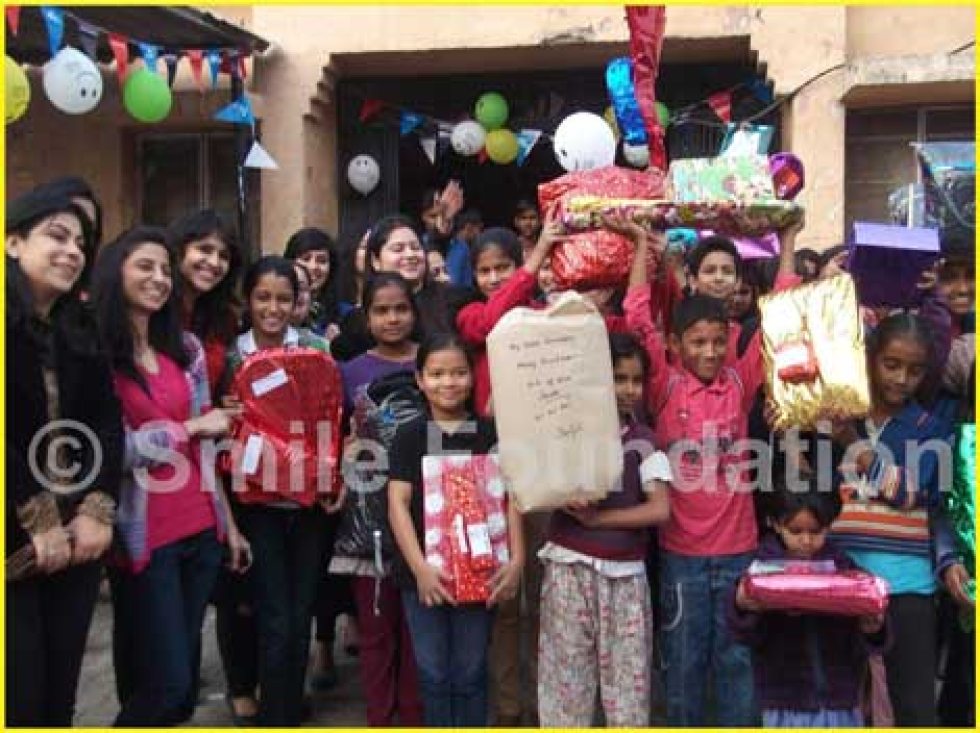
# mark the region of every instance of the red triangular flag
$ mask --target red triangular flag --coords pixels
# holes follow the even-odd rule
[[[247,77],[246,63],[245,62],[246,56],[243,52],[238,55],[239,70],[240,74],[240,78],[244,81]]]
[[[376,99],[367,99],[362,102],[359,118],[361,122],[366,122],[379,113],[384,107],[383,101]]]
[[[190,61],[194,78],[199,90],[203,93],[204,89],[203,72],[203,51],[199,50],[188,50],[186,53]]]
[[[718,117],[725,122],[730,122],[732,118],[731,110],[732,98],[732,94],[731,89],[716,93],[708,98],[707,102]]]
[[[486,148],[482,148],[478,154],[478,159],[480,164],[484,164],[488,158],[488,154]]]
[[[227,52],[221,52],[220,56],[221,60],[219,69],[219,73],[222,73],[232,75],[233,73],[230,56]]]
[[[120,85],[124,85],[128,66],[129,55],[128,44],[128,40],[124,37],[118,34],[109,34],[109,43],[113,53],[116,63],[116,70]]]
[[[21,8],[20,6],[8,5],[6,8],[6,17],[12,33],[12,35],[16,36],[19,28],[19,20]]]

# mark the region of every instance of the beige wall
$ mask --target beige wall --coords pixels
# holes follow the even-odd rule
[[[531,63],[561,68],[596,63],[624,50],[628,32],[620,6],[258,6],[248,7],[211,6],[207,9],[268,39],[274,47],[254,63],[248,82],[254,109],[263,122],[263,143],[280,165],[280,170],[262,172],[262,247],[277,251],[290,232],[303,225],[319,225],[337,231],[336,111],[332,90],[333,75],[389,74],[393,76],[437,68],[450,73],[507,68]],[[887,100],[887,104],[915,103],[923,85],[902,84],[902,76],[853,73],[883,63],[898,68],[929,68],[930,98],[972,98],[972,84],[964,83],[964,68],[973,69],[972,48],[947,69],[934,59],[974,39],[974,10],[968,7],[688,6],[668,8],[664,60],[745,60],[746,47],[752,50],[779,94],[786,94],[814,75],[839,63],[847,66],[806,87],[783,109],[784,147],[798,154],[806,164],[808,221],[804,242],[818,247],[838,242],[843,234],[845,108],[841,99]],[[11,194],[57,173],[74,172],[90,178],[107,202],[107,232],[132,215],[134,201],[123,174],[132,167],[119,136],[135,129],[121,109],[113,78],[107,78],[107,94],[96,114],[71,119],[52,110],[38,84],[33,85],[34,101],[26,119],[8,128],[8,184]],[[177,84],[182,101],[176,114],[161,129],[207,121],[227,98],[227,91],[198,95],[185,62]]]

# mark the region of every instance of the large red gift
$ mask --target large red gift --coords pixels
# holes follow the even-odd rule
[[[471,456],[425,456],[423,460],[424,552],[428,563],[444,572],[449,580],[449,590],[457,602],[484,602],[490,597],[493,574],[509,561],[505,494],[497,455],[475,455]]]
[[[816,562],[784,560],[780,561],[756,561],[751,565],[745,578],[744,591],[750,599],[766,604],[768,609],[850,616],[878,615],[884,613],[888,606],[889,587],[884,579],[861,570],[838,570],[832,560]]]
[[[571,234],[555,247],[552,254],[552,268],[558,289],[585,291],[622,285],[627,280],[632,260],[633,246],[626,238],[603,230]],[[537,187],[541,212],[546,212],[555,207],[559,222],[564,220],[568,203],[575,198],[583,197],[652,199],[663,198],[665,191],[665,178],[658,170],[639,171],[611,166],[592,170],[569,173]]]
[[[243,503],[267,503],[286,499],[307,507],[313,505],[321,495],[335,493],[339,488],[343,391],[339,369],[329,355],[315,349],[286,347],[259,351],[249,356],[237,372],[231,391],[243,404],[243,413],[233,432],[236,448],[231,467],[238,480],[244,479],[244,489],[236,494]]]

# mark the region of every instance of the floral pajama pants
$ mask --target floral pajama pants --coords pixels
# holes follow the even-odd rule
[[[619,578],[606,577],[584,564],[545,561],[540,617],[538,688],[541,727],[590,727],[593,722],[596,689],[599,689],[607,725],[611,727],[648,727],[650,714],[652,626],[649,591],[645,574]]]

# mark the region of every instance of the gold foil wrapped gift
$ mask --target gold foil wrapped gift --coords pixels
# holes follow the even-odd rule
[[[866,416],[870,406],[864,338],[853,279],[847,273],[762,297],[758,300],[762,317],[763,362],[768,396],[775,408],[775,429],[814,429],[820,420]]]

